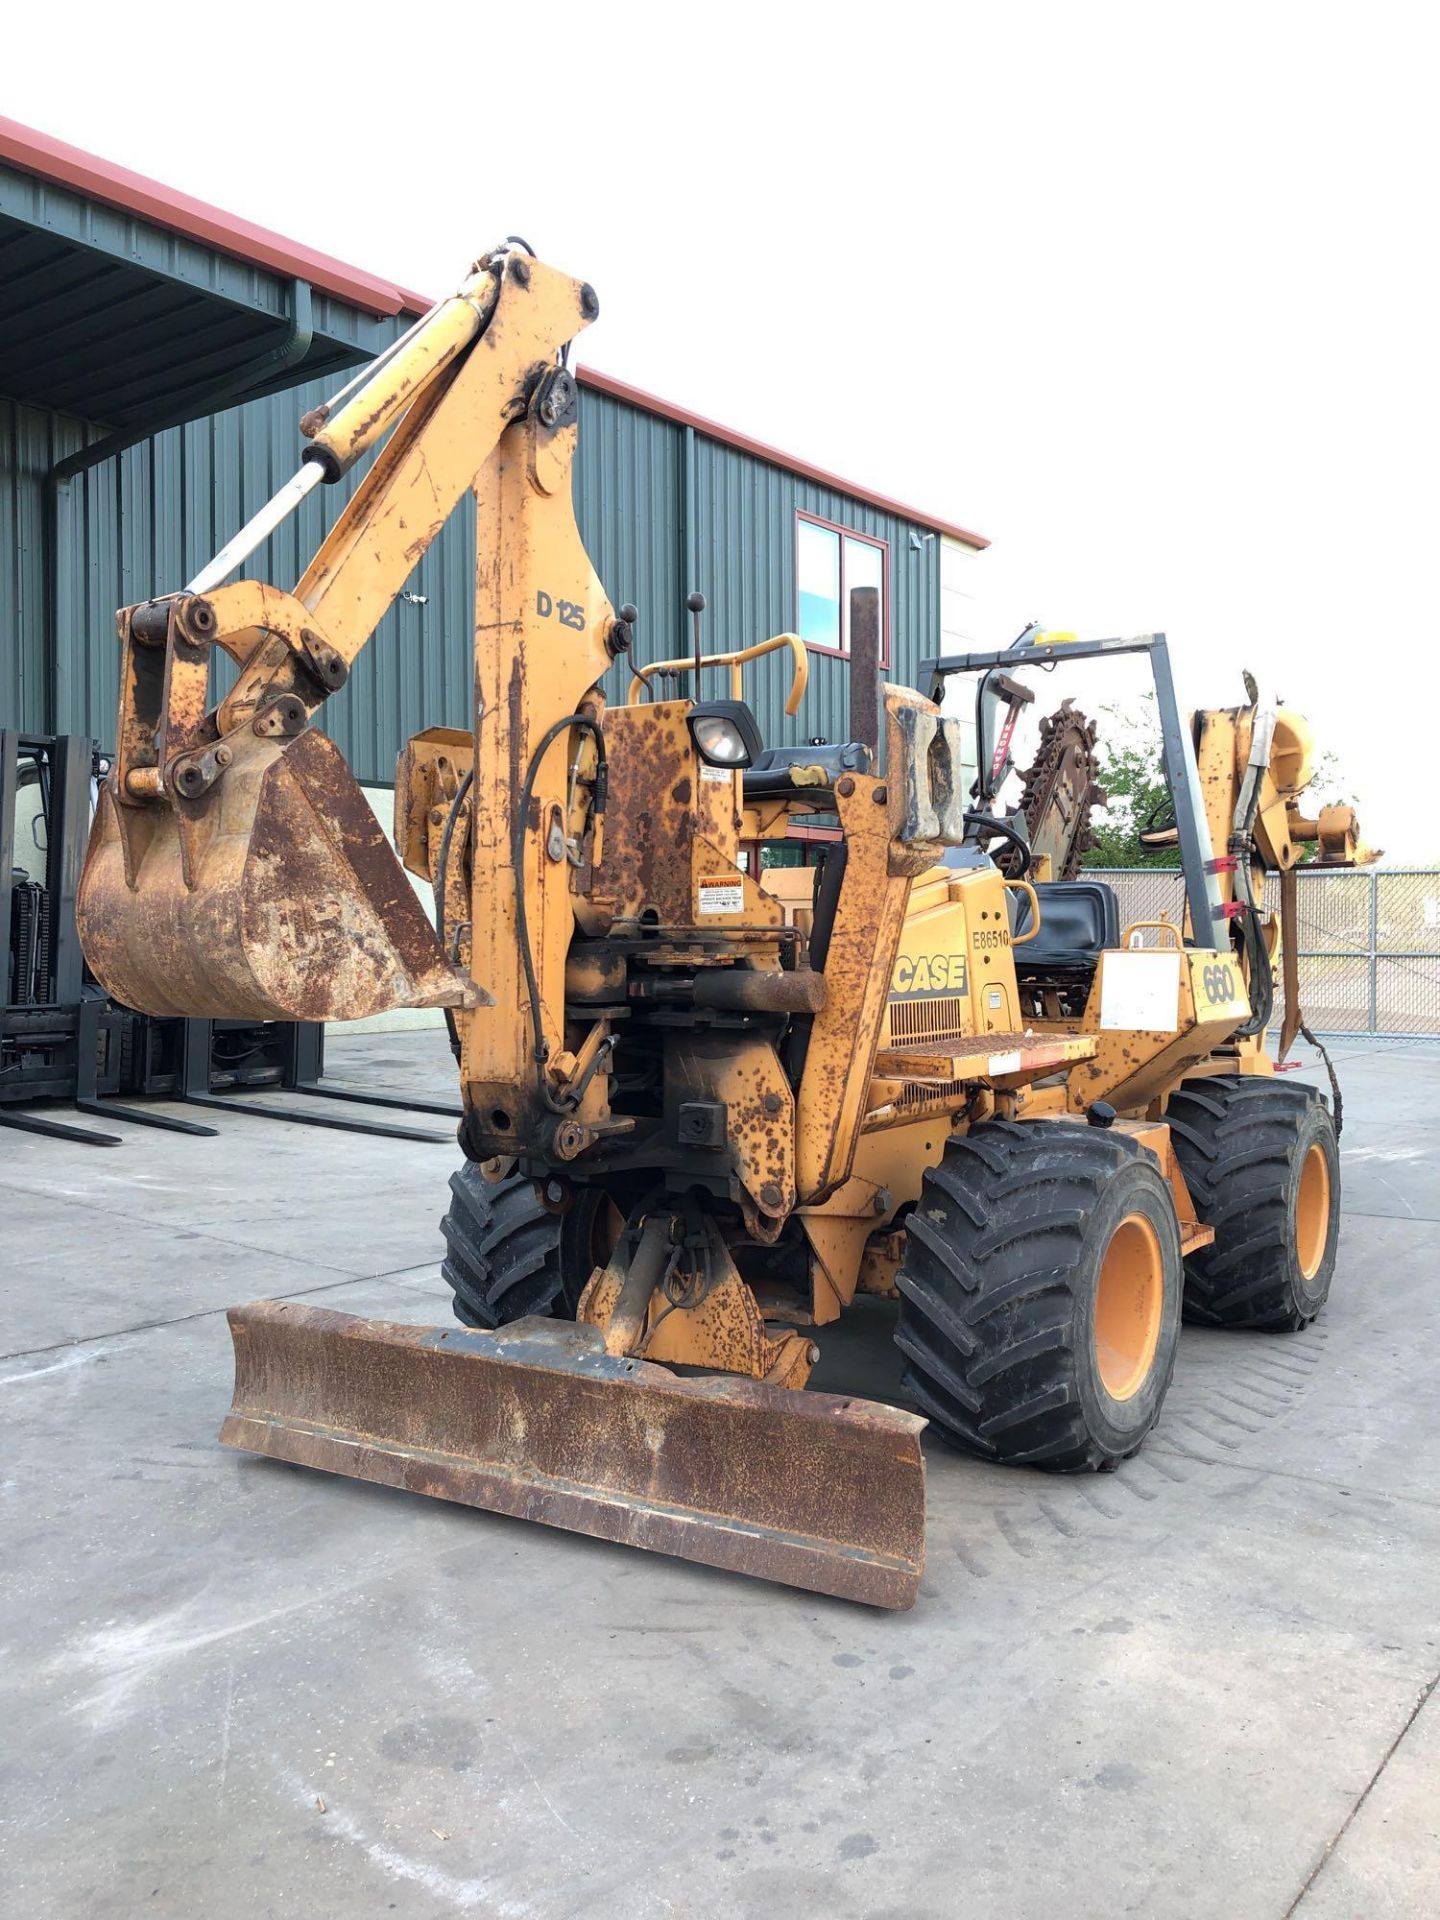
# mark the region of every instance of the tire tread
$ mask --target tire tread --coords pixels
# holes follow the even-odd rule
[[[1176,1154],[1201,1222],[1216,1229],[1214,1243],[1191,1254],[1186,1262],[1184,1302],[1185,1319],[1201,1324],[1282,1332],[1298,1330],[1316,1316],[1300,1303],[1289,1278],[1287,1194],[1294,1154],[1311,1112],[1329,1110],[1318,1092],[1260,1075],[1218,1075],[1181,1083],[1168,1102],[1166,1114]]]
[[[450,1177],[451,1205],[440,1224],[447,1248],[441,1274],[452,1290],[454,1315],[466,1326],[490,1330],[527,1315],[550,1316],[558,1312],[564,1297],[560,1219],[542,1209],[529,1179],[516,1176],[495,1186],[485,1181],[477,1165],[467,1161]]]
[[[1088,1429],[1075,1377],[1073,1311],[1088,1221],[1105,1187],[1124,1166],[1149,1155],[1127,1135],[1044,1118],[1026,1123],[989,1122],[947,1143],[942,1161],[926,1172],[917,1204],[907,1218],[907,1249],[897,1279],[902,1304],[895,1339],[906,1360],[904,1387],[949,1443],[990,1460],[1075,1472],[1110,1464],[1111,1458]]]

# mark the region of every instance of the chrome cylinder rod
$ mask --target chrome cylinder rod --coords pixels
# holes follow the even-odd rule
[[[324,470],[317,461],[306,461],[299,470],[273,497],[187,585],[185,591],[192,594],[203,593],[217,587],[256,550],[295,509],[303,499],[325,480]]]

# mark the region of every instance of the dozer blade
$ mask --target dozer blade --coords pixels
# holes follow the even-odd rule
[[[653,1363],[606,1354],[600,1329],[581,1324],[526,1318],[494,1334],[388,1323],[302,1305],[262,1301],[229,1311],[237,1367],[234,1400],[219,1436],[224,1445],[883,1607],[901,1609],[913,1604],[923,1566],[924,1480],[919,1417],[876,1404],[725,1378],[680,1378]]]
[[[355,1019],[397,1007],[474,1005],[485,997],[449,964],[390,844],[338,749],[326,737],[309,728],[286,745],[269,745],[236,762],[199,802],[161,798],[142,805],[127,804],[107,785],[102,789],[77,896],[77,920],[85,958],[104,987],[120,1002],[152,1014],[317,1021]]]

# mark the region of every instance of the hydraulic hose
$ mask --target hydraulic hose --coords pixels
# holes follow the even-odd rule
[[[1236,1030],[1236,1037],[1248,1037],[1266,1030],[1273,1012],[1274,990],[1270,959],[1260,930],[1251,863],[1254,829],[1264,776],[1269,764],[1275,728],[1274,712],[1253,710],[1251,748],[1232,823],[1229,851],[1235,860],[1235,891],[1244,909],[1241,925],[1241,944],[1246,958],[1251,1010],[1250,1018]],[[1254,681],[1246,681],[1253,697]]]
[[[597,762],[592,805],[592,817],[603,818],[608,782],[608,765],[603,733],[599,721],[586,714],[570,714],[559,719],[548,728],[532,753],[516,808],[512,833],[512,862],[516,887],[516,930],[529,1001],[533,1054],[537,1070],[537,1086],[550,1110],[563,1113],[569,1110],[550,1093],[543,1070],[549,1051],[544,1037],[542,1006],[529,931],[524,870],[526,828],[535,782],[543,757],[558,736],[572,726],[590,732],[596,741]]]
[[[1246,957],[1251,1007],[1250,1018],[1235,1030],[1236,1037],[1248,1037],[1264,1031],[1268,1027],[1273,1010],[1274,990],[1271,962],[1260,929],[1248,850],[1237,855],[1235,874],[1236,892],[1245,909],[1241,922],[1241,941]]]
[[[449,857],[454,828],[460,811],[473,783],[473,766],[466,770],[453,799],[445,822],[437,861],[434,888],[434,915],[437,939],[443,952],[446,945],[445,907]],[[456,1021],[452,1008],[443,1008],[452,1054],[459,1064],[462,1050]]]

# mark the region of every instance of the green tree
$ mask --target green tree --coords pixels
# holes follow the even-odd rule
[[[1092,816],[1092,846],[1082,859],[1082,866],[1100,868],[1174,868],[1181,864],[1178,848],[1149,849],[1141,844],[1140,831],[1150,824],[1165,825],[1173,819],[1173,805],[1162,772],[1161,733],[1153,694],[1146,694],[1138,713],[1107,705],[1102,711],[1097,744],[1098,781],[1107,793],[1107,805]],[[1335,751],[1327,749],[1317,754],[1314,772],[1300,804],[1303,811],[1316,812],[1321,805],[1354,800]],[[1302,850],[1302,861],[1314,857],[1314,849]]]
[[[1301,803],[1304,811],[1314,814],[1323,806],[1335,804],[1357,805],[1356,797],[1334,749],[1327,747],[1319,751],[1315,757],[1312,778]]]
[[[1081,866],[1103,868],[1172,868],[1179,865],[1178,848],[1149,849],[1141,844],[1140,833],[1146,825],[1167,825],[1174,814],[1168,789],[1163,779],[1160,728],[1153,695],[1145,695],[1140,712],[1125,712],[1112,705],[1102,709],[1097,747],[1099,783],[1107,793],[1107,804],[1091,817],[1092,846],[1083,858]]]

